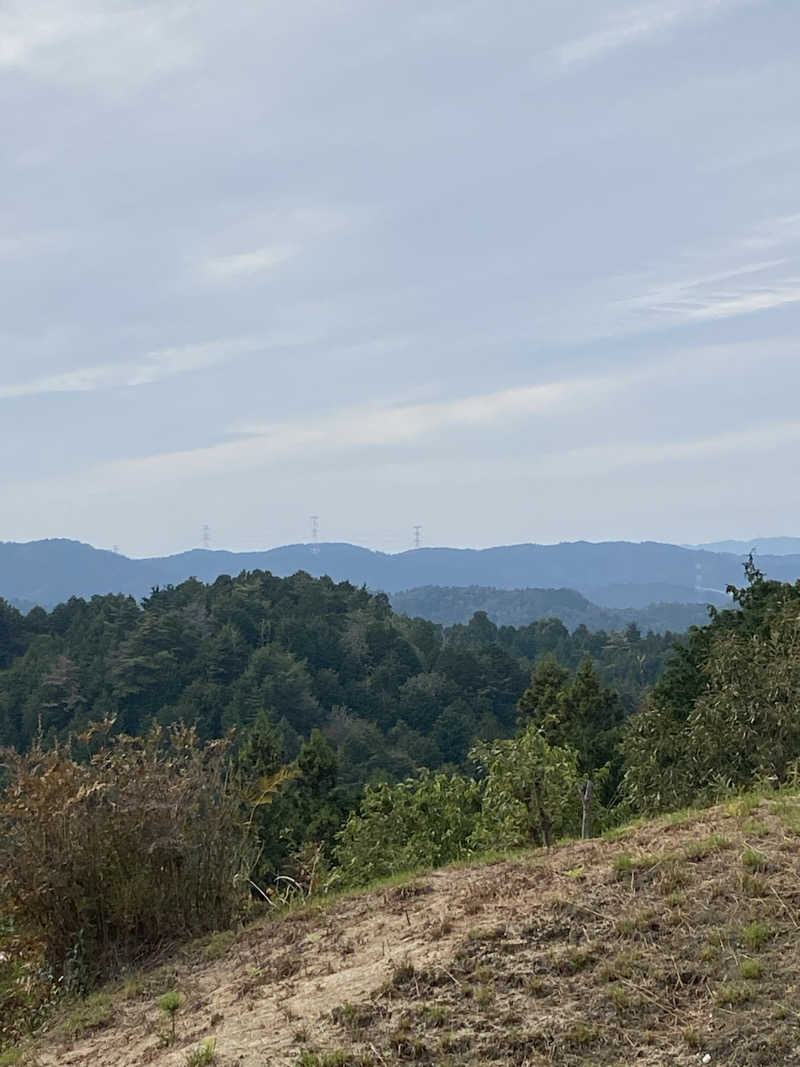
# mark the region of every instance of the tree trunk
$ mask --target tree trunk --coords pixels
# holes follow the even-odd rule
[[[535,798],[538,809],[540,823],[545,846],[549,848],[552,844],[552,821],[544,803],[544,794],[541,780],[537,777],[534,777],[532,785]]]
[[[592,836],[592,811],[593,789],[593,782],[590,778],[583,785],[578,787],[578,792],[581,800],[582,808],[582,828],[581,835],[584,840]]]

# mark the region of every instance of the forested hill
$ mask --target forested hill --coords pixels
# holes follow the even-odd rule
[[[449,1031],[434,1048],[443,1020],[419,1002],[446,993],[461,1022],[470,1011],[475,1033],[457,1049],[479,1063],[510,1019],[515,1027],[535,996],[547,1023],[522,1038],[515,1028],[500,1049],[499,1063],[566,1048],[571,1063],[616,1061],[627,1047],[672,1050],[676,1064],[725,1055],[749,1038],[742,1064],[787,1063],[797,1035],[773,1025],[795,985],[796,915],[783,901],[796,887],[800,745],[800,586],[768,581],[749,560],[745,586],[731,591],[737,610],[719,611],[670,651],[667,637],[568,630],[555,620],[499,629],[483,613],[450,628],[393,614],[386,595],[302,574],[284,580],[259,572],[157,591],[142,604],[118,594],[21,615],[0,601],[0,731],[27,751],[0,750],[0,1063],[29,1062],[12,1043],[35,1030],[58,1033],[46,1014],[66,991],[63,1037],[46,1062],[116,1062],[133,1040],[129,1025],[101,1045],[71,1045],[63,1038],[130,1018],[130,1004],[142,1003],[136,1062],[163,1047],[170,1062],[215,1062],[215,1035],[192,1051],[187,1044],[234,1013],[221,1038],[224,1057],[240,1055],[242,989],[255,979],[279,992],[302,969],[310,993],[323,992],[337,1047],[323,1062],[349,1063],[342,1035],[362,1045],[366,1026],[379,1061],[435,1060],[455,1047]],[[318,906],[334,886],[344,889],[450,864],[430,885],[386,889],[356,909],[373,931],[367,958],[348,894],[323,915]],[[255,900],[294,907],[286,939],[273,923],[233,949],[231,927],[253,911]],[[597,973],[599,1030],[585,1026],[588,991],[569,1031],[550,1025],[583,976]],[[109,992],[79,1004],[74,995],[136,968],[137,983],[112,1010]],[[476,855],[539,847],[535,856],[455,877]],[[326,958],[295,960],[299,943],[342,959],[360,984],[348,992]],[[597,838],[553,852],[552,842],[605,829],[620,846],[605,855]],[[194,975],[164,965],[164,946],[191,937],[180,958],[201,965]],[[487,1009],[515,989],[522,998],[510,1014],[507,996],[486,1042]],[[722,797],[725,805],[699,815],[686,836],[686,808]],[[117,735],[77,729],[101,715],[115,715]],[[286,1054],[309,1036],[286,1012]],[[140,967],[157,953],[160,985],[142,985]],[[211,1018],[207,992],[220,987],[232,993],[217,1013]],[[681,812],[655,824],[617,825],[653,812]],[[576,947],[570,914],[595,925]],[[685,1021],[702,993],[703,1036]],[[172,1021],[155,1044],[154,1001]],[[656,1014],[682,1030],[653,1038]],[[296,1062],[323,1063],[316,1038]],[[223,744],[202,743],[231,726],[244,727]],[[173,1049],[175,1013],[187,1041]],[[175,723],[176,718],[195,722],[203,740]],[[233,972],[213,968],[228,949]],[[252,956],[265,943],[275,958]],[[362,985],[368,971],[378,992]]]
[[[257,570],[206,585],[196,580],[155,592],[142,603],[121,594],[68,601],[48,613],[39,607],[24,616],[0,600],[0,743],[25,748],[37,732],[62,738],[96,720],[115,716],[118,729],[137,735],[154,722],[195,722],[203,739],[218,736],[235,726],[249,727],[262,713],[279,734],[286,756],[292,758],[315,727],[321,727],[337,754],[341,781],[359,784],[379,771],[396,778],[420,768],[462,764],[474,739],[513,734],[517,721],[517,702],[530,681],[531,666],[549,652],[573,671],[587,655],[594,659],[599,680],[619,690],[626,712],[636,708],[641,691],[659,677],[672,645],[671,636],[642,635],[633,628],[617,635],[578,629],[572,636],[561,622],[550,619],[519,628],[497,628],[483,615],[447,630],[429,621],[394,615],[387,596],[303,574],[284,579]]]
[[[483,611],[497,625],[523,626],[540,619],[557,618],[569,629],[584,626],[591,630],[620,630],[632,623],[645,632],[684,632],[694,625],[703,626],[708,620],[708,608],[700,603],[657,603],[641,608],[604,608],[592,603],[578,592],[570,589],[521,589],[509,590],[478,586],[462,587],[427,586],[392,594],[391,599],[395,611],[425,618],[447,625],[468,622],[476,612]]]
[[[197,550],[163,558],[133,559],[66,539],[25,543],[0,543],[0,597],[51,606],[74,596],[114,593],[145,597],[154,586],[173,585],[192,577],[212,583],[219,575],[265,569],[282,577],[301,571],[392,593],[423,586],[487,586],[502,589],[539,588],[570,588],[605,607],[640,608],[656,602],[724,603],[726,585],[741,581],[743,555],[717,553],[652,542],[565,543],[556,545],[525,544],[477,550],[430,547],[391,555],[346,544],[292,545],[261,552],[238,553]],[[759,566],[768,577],[791,582],[800,576],[800,555],[759,556]]]

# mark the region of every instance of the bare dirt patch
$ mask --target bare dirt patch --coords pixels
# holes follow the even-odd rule
[[[111,995],[112,1007],[101,1028],[74,1038],[57,1023],[37,1043],[34,1060],[43,1067],[69,1065],[178,1067],[206,1039],[215,1038],[215,1062],[219,1065],[333,1067],[415,1064],[680,1064],[771,1065],[800,1063],[800,799],[782,797],[723,807],[682,820],[660,820],[618,835],[615,841],[592,840],[493,864],[439,871],[401,887],[369,893],[254,926],[207,952],[181,957]],[[176,1013],[175,1044],[167,1044],[157,998],[166,989],[178,990],[186,1000]]]

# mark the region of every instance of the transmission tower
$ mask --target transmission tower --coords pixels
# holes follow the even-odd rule
[[[204,524],[201,529],[202,537],[202,544],[204,549],[209,549],[211,542],[211,537],[210,528],[208,524]]]
[[[311,550],[314,555],[318,555],[320,551],[319,542],[319,516],[315,515],[310,516],[311,534]]]
[[[420,549],[422,542],[422,525],[413,525],[414,537],[414,549]]]

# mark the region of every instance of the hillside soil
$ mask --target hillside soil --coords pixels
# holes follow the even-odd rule
[[[278,920],[264,921],[235,935],[217,935],[207,943],[78,1006],[50,1026],[23,1060],[45,1067],[215,1064],[223,1065],[331,1067],[425,1064],[680,1064],[771,1065],[800,1063],[800,797],[744,798],[719,808],[655,821],[614,835],[500,862],[435,872],[400,886],[309,907]],[[175,1038],[157,999],[173,989],[186,998],[175,1016]]]

